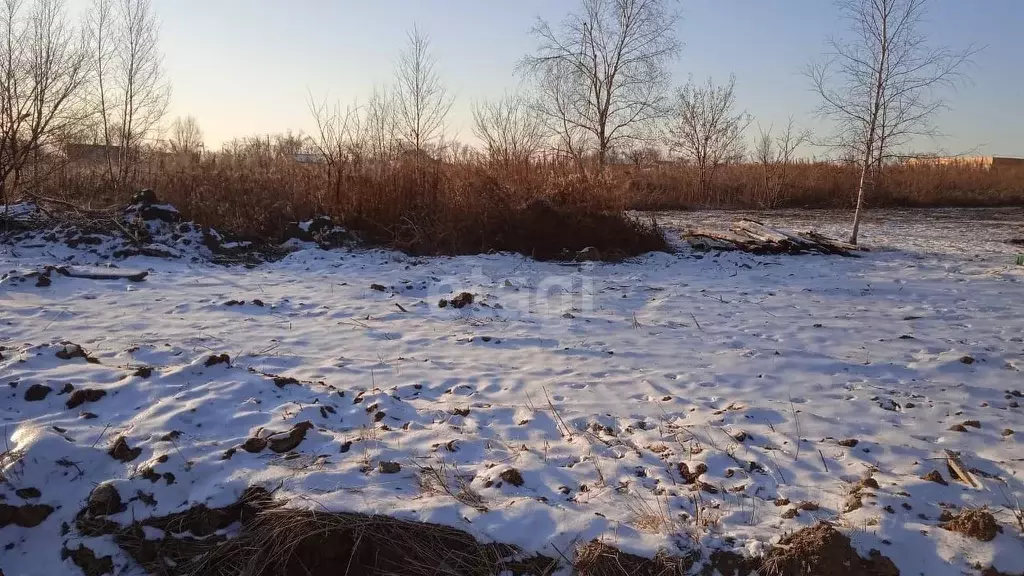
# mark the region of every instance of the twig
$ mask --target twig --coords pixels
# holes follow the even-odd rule
[[[554,415],[565,431],[565,437],[570,440],[571,440],[573,436],[570,428],[566,425],[564,421],[553,404],[545,386],[543,389],[548,405]]]
[[[703,332],[703,330],[699,322],[693,313],[690,313],[691,317],[693,320],[696,326],[699,330]]]
[[[400,311],[404,313],[408,313],[408,310],[404,308],[401,304],[396,302],[394,304]]]
[[[794,418],[796,433],[796,450],[794,458],[794,462],[798,461],[800,455],[802,440],[801,428],[797,412],[791,396],[790,399],[791,408]]]
[[[829,472],[826,461],[825,460],[822,452],[819,448],[818,450],[825,472],[827,473]]]
[[[770,457],[775,465],[778,473],[781,480],[784,485],[788,483],[774,455],[774,451],[769,450],[768,452]]]
[[[96,445],[102,438],[110,427],[110,424],[108,423],[101,432],[101,433],[93,443],[90,448],[94,448]]]

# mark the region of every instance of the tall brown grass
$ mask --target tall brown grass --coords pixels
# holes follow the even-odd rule
[[[65,168],[50,183],[50,194],[80,206],[106,206],[127,203],[133,188],[153,188],[161,200],[175,205],[187,219],[246,240],[279,241],[291,223],[323,215],[359,234],[366,242],[415,254],[458,254],[513,251],[541,259],[573,258],[579,250],[593,246],[603,258],[612,259],[668,248],[662,234],[651,221],[624,214],[627,204],[623,180],[575,174],[569,170],[473,161],[437,162],[424,156],[332,166],[299,163],[287,157],[237,157],[222,155],[175,167],[148,165],[138,172],[132,188],[112,190],[99,172],[82,168]]]
[[[785,180],[778,194],[772,194],[765,181],[765,169],[759,164],[734,164],[721,167],[708,190],[701,194],[695,169],[678,165],[628,169],[620,176],[629,179],[630,208],[641,210],[664,210],[710,208],[733,209],[810,208],[846,208],[854,205],[860,170],[855,165],[819,162],[797,162],[788,166]],[[907,207],[974,207],[1024,205],[1024,167],[987,168],[982,166],[954,164],[899,164],[884,167],[874,180],[866,197],[868,208]]]
[[[165,164],[154,159],[139,168],[129,189],[113,190],[105,181],[100,170],[70,166],[54,171],[41,188],[48,194],[82,206],[108,206],[126,203],[133,188],[152,187],[161,199],[174,205],[190,220],[245,240],[280,241],[291,223],[327,214],[371,243],[415,254],[460,254],[510,250],[542,259],[569,258],[585,247],[595,247],[604,258],[614,258],[668,248],[654,223],[625,215],[626,210],[801,208],[851,208],[859,171],[852,165],[800,162],[789,165],[782,187],[767,186],[764,168],[755,164],[724,165],[702,194],[693,169],[683,165],[615,166],[582,174],[573,165],[556,163],[498,163],[470,155],[441,162],[422,155],[406,155],[390,161],[368,160],[330,165],[298,163],[288,155],[261,154],[216,154],[194,163]],[[866,199],[869,207],[995,206],[1024,205],[1024,169],[920,164],[885,166]]]

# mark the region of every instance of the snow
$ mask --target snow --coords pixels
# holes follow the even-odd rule
[[[648,556],[700,544],[759,554],[781,535],[825,519],[836,523],[864,554],[873,547],[892,558],[903,574],[960,575],[981,564],[1012,573],[1024,568],[1024,541],[1010,509],[1024,496],[1024,397],[1024,267],[1014,266],[1008,237],[1024,236],[1024,214],[1010,211],[874,213],[864,225],[862,236],[875,249],[862,257],[653,254],[618,264],[543,264],[511,254],[419,259],[383,251],[326,251],[302,244],[285,259],[253,268],[216,266],[197,259],[127,258],[118,267],[152,270],[144,283],[53,276],[51,286],[0,283],[0,410],[6,450],[21,457],[4,459],[0,504],[44,503],[56,509],[39,527],[0,527],[0,567],[6,575],[76,573],[59,551],[85,543],[135,574],[139,570],[107,540],[61,534],[99,483],[112,482],[128,506],[116,522],[160,516],[198,504],[227,505],[252,483],[273,488],[295,508],[362,511],[448,524],[484,538],[555,556],[595,537]],[[100,255],[59,245],[0,245],[0,271],[38,269],[47,264],[101,264]],[[989,543],[938,528],[942,507],[990,507],[1004,531]],[[461,480],[483,500],[476,508],[419,483],[418,467],[443,468],[453,487]],[[241,449],[247,438],[278,438],[305,420],[314,425],[292,454]],[[827,214],[802,212],[765,216],[766,223],[835,233],[847,224]],[[701,515],[713,521],[696,527],[693,492],[677,468],[682,461],[691,472],[704,463]],[[732,220],[732,213],[660,215],[670,229]],[[977,490],[949,477],[944,450],[956,451],[982,484]],[[863,507],[843,513],[852,486],[871,474],[881,487],[863,492]],[[69,410],[66,386],[103,391],[107,395]],[[123,464],[106,453],[120,435],[142,454]],[[474,294],[475,304],[458,310],[436,304],[465,290]],[[781,514],[805,500],[821,507],[787,520]],[[26,402],[26,391],[37,383],[52,390],[43,400]],[[57,357],[75,343],[96,360]],[[520,488],[499,479],[512,467],[524,477]],[[14,490],[37,487],[42,497],[24,501]],[[920,479],[930,470],[939,470],[949,486]],[[232,362],[207,366],[209,356],[225,353]],[[402,465],[395,475],[380,472],[385,461]],[[956,432],[949,427],[973,420],[981,425]],[[152,506],[135,497],[141,491],[157,500]],[[148,467],[160,476],[155,482],[141,476]]]

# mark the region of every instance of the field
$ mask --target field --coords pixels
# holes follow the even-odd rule
[[[0,412],[5,434],[0,504],[12,518],[0,531],[0,567],[6,575],[68,573],[81,544],[122,574],[141,570],[111,536],[81,534],[81,516],[97,513],[117,528],[204,506],[210,509],[235,503],[249,486],[263,486],[289,509],[380,514],[455,527],[484,542],[501,542],[560,561],[593,539],[647,557],[727,550],[756,559],[787,533],[827,520],[848,536],[862,556],[877,549],[903,573],[954,576],[987,568],[1018,574],[1024,564],[1020,501],[1024,494],[1024,397],[1024,267],[1014,266],[1011,239],[1024,236],[1024,212],[1018,209],[872,211],[862,234],[871,251],[858,258],[656,252],[613,264],[539,262],[512,254],[420,258],[381,250],[323,250],[304,244],[279,261],[252,267],[213,265],[201,259],[130,257],[117,266],[151,271],[143,282],[70,278],[54,274],[48,287],[17,281],[17,272],[57,263],[84,266],[106,262],[106,256],[52,242],[26,241],[0,247],[0,269],[10,272],[0,284]],[[775,212],[764,217],[769,224],[837,233],[846,222],[830,212]],[[734,213],[659,213],[670,239],[691,223],[728,222]],[[947,529],[949,519],[986,506],[997,528],[967,535]],[[90,512],[99,485],[116,488],[117,506]],[[163,523],[141,529],[153,541],[187,529]],[[969,478],[956,478],[945,451],[955,451]],[[15,517],[30,507],[42,518],[38,524]]]

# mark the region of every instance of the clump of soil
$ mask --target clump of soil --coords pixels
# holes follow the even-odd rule
[[[1002,530],[991,513],[983,509],[968,509],[941,525],[942,529],[960,533],[975,539],[986,542],[993,540]]]
[[[395,474],[401,472],[401,466],[398,462],[381,461],[378,466],[380,474]]]
[[[80,345],[72,343],[68,343],[55,353],[57,357],[63,360],[69,360],[77,358],[82,358],[91,363],[98,364],[99,360],[88,354]]]
[[[924,480],[940,484],[945,486],[949,484],[937,470],[933,470],[920,477]]]
[[[147,366],[143,366],[136,369],[133,374],[135,376],[147,379],[152,375],[153,369]]]
[[[230,366],[230,358],[228,354],[223,353],[218,355],[211,355],[204,363],[205,367],[211,367],[220,364],[226,364]]]
[[[13,506],[5,504],[0,504],[0,529],[10,524],[26,528],[32,528],[37,526],[43,522],[55,510],[47,505],[31,504],[27,504],[20,506]]]
[[[836,575],[861,576],[899,576],[900,572],[889,558],[882,556],[877,550],[872,550],[869,558],[861,558],[852,546],[848,537],[838,531],[828,523],[822,522],[812,527],[806,528],[784,538],[780,542],[781,546],[773,548],[763,560],[763,573],[798,576],[832,576]]]
[[[71,409],[76,408],[81,405],[88,402],[97,402],[105,396],[107,391],[95,389],[80,389],[73,391],[66,403],[66,408]]]
[[[36,402],[44,400],[52,390],[50,387],[39,384],[34,384],[25,391],[24,400],[27,402]]]
[[[498,478],[516,487],[520,487],[524,485],[525,482],[520,471],[515,468],[509,468],[501,473]]]
[[[119,436],[109,450],[108,454],[117,460],[127,463],[133,461],[141,455],[142,449],[138,447],[134,448],[130,448],[125,437],[123,436]]]
[[[100,484],[90,493],[86,510],[93,516],[101,516],[119,513],[126,509],[116,488],[110,484]]]
[[[473,304],[474,300],[474,296],[470,293],[466,292],[462,292],[446,303],[442,308],[450,304],[453,308],[460,309],[465,307],[465,306]]]
[[[838,442],[840,446],[852,448],[857,446],[860,440],[854,439],[845,439]]]
[[[26,499],[37,499],[41,497],[41,491],[38,489],[33,487],[29,487],[16,490],[15,493],[19,498]]]
[[[688,485],[696,483],[699,479],[700,476],[707,472],[707,466],[703,463],[698,463],[691,472],[688,466],[684,461],[677,464],[677,470],[683,481],[683,483]]]
[[[80,544],[78,548],[74,550],[66,548],[62,548],[61,555],[62,560],[70,558],[76,566],[78,566],[86,576],[101,576],[105,574],[113,574],[114,566],[111,556],[96,557],[95,551]]]
[[[243,450],[250,453],[258,453],[265,449],[267,445],[267,440],[259,437],[254,437],[246,440],[242,445]]]
[[[292,429],[286,434],[268,438],[267,442],[271,450],[277,453],[284,453],[294,450],[304,439],[308,430],[315,428],[309,421],[304,421],[294,425]]]

